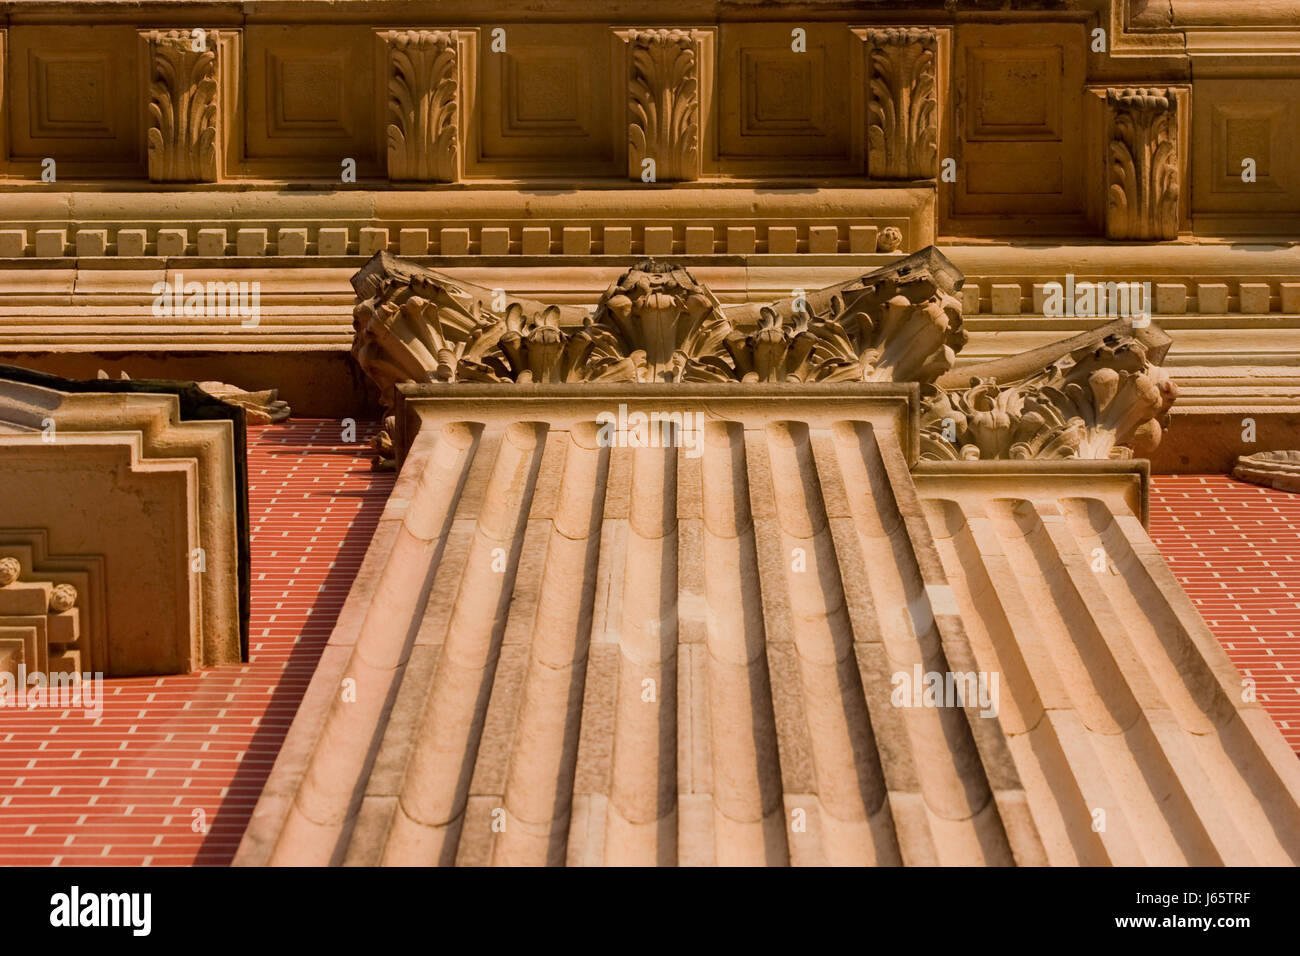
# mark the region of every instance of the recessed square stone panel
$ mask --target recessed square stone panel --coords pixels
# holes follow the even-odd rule
[[[712,170],[743,175],[778,173],[789,175],[830,174],[861,174],[864,170],[863,143],[862,50],[860,40],[842,24],[751,23],[722,25],[719,30],[718,81],[716,128],[712,136]],[[795,29],[805,30],[806,49],[796,50]],[[796,168],[790,160],[802,160]]]
[[[1300,160],[1295,155],[1296,98],[1300,96],[1300,80],[1272,78],[1264,79],[1218,79],[1197,81],[1193,91],[1193,129],[1200,131],[1192,138],[1193,158],[1193,211],[1218,213],[1242,211],[1279,212],[1300,212]],[[1245,159],[1253,161],[1253,180],[1243,177]]]
[[[786,55],[787,51],[779,49],[742,49],[740,53],[742,80],[739,91],[742,107],[741,136],[785,136],[795,133],[817,136],[827,135],[824,86],[821,80],[825,72],[825,50],[818,48],[799,55]]]
[[[344,103],[346,58],[341,53],[318,57],[285,56],[272,53],[268,55],[271,85],[268,102],[268,136],[299,136],[305,133],[320,136],[345,137],[349,135]]]
[[[356,159],[359,167],[375,160],[379,118],[376,103],[376,45],[371,33],[345,26],[250,27],[245,34],[245,159],[297,159],[319,165],[327,163],[335,170],[344,158]]]
[[[32,97],[32,132],[37,135],[56,137],[114,138],[115,118],[107,107],[112,99],[113,76],[107,51],[80,54],[39,53],[33,51],[29,56],[29,63]]]
[[[1085,78],[1086,39],[1081,25],[1040,23],[1011,25],[963,24],[956,30],[954,132],[959,142],[952,145],[959,159],[956,182],[951,186],[952,213],[959,216],[1069,215],[1083,212],[1085,169],[1082,98],[1078,93]]]
[[[505,51],[494,51],[491,31],[480,31],[476,49],[479,105],[468,118],[469,175],[536,175],[613,174],[621,172],[625,136],[626,84],[610,79],[624,70],[622,56],[616,54],[614,33],[602,25],[518,25],[505,27]]]
[[[1037,138],[1060,140],[1061,129],[1063,50],[1054,46],[1035,49],[990,47],[972,47],[966,49],[970,101],[966,116],[968,140]]]
[[[137,85],[138,45],[134,28],[101,25],[94,27],[14,27],[9,30],[8,77],[9,129],[12,159],[37,161],[50,156],[69,170],[114,175],[122,173],[121,164],[137,164],[141,158],[139,124],[142,111]],[[119,169],[102,169],[100,164],[116,164]]]

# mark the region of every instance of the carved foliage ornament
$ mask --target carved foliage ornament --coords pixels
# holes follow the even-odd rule
[[[388,66],[387,108],[388,174],[394,180],[450,182],[457,179],[457,147],[458,50],[455,33],[442,31],[389,31],[381,34],[387,44]]]
[[[653,159],[655,181],[693,180],[699,177],[699,105],[696,42],[690,31],[662,29],[632,31],[628,36],[630,73],[629,82],[629,177],[640,180],[646,172],[645,159]]]
[[[1178,101],[1175,89],[1108,89],[1106,99],[1109,122],[1107,169],[1107,237],[1114,239],[1151,240],[1176,238],[1178,229],[1179,185],[1177,117]]]
[[[443,275],[422,269],[419,278],[396,277],[378,283],[354,309],[354,356],[387,397],[397,381],[602,382],[774,382],[835,381],[930,382],[951,368],[965,338],[958,301],[945,290],[946,283],[927,269],[885,270],[835,288],[833,295],[812,295],[781,308],[762,309],[756,329],[742,329],[732,322],[714,295],[684,268],[645,258],[608,287],[592,313],[577,325],[562,328],[556,307],[528,309],[518,301],[502,302],[500,309],[483,308],[483,300]],[[808,301],[825,301],[825,307],[814,309]]]
[[[1109,336],[1097,346],[1081,348],[1020,384],[1002,386],[994,379],[975,378],[965,390],[929,390],[922,411],[921,458],[929,460],[1055,459],[1106,459],[1148,455],[1159,443],[1167,414],[1178,392],[1165,369],[1149,363],[1146,348],[1132,336]]]
[[[146,34],[150,74],[147,141],[149,178],[156,182],[212,182],[217,180],[217,91],[217,54],[214,35],[197,37],[189,30],[150,31]]]
[[[929,178],[936,175],[937,153],[936,34],[928,29],[869,29],[866,34],[870,75],[868,143],[868,170],[873,177],[887,179]]]
[[[1133,335],[1112,335],[1075,350],[1025,380],[1004,385],[991,378],[976,378],[967,389],[942,390],[933,383],[951,368],[967,337],[956,297],[961,275],[932,248],[857,280],[765,306],[725,307],[684,268],[653,259],[641,260],[609,286],[590,315],[524,300],[493,299],[490,293],[380,254],[358,274],[353,355],[379,387],[387,415],[394,411],[394,384],[404,381],[533,383],[702,382],[724,383],[868,382],[919,383],[923,387],[922,457],[932,460],[1125,457],[1150,453],[1177,392],[1167,373],[1149,360],[1147,348]]]

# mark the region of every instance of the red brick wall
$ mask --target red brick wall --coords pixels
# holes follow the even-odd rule
[[[1259,700],[1280,726],[1287,741],[1300,754],[1300,495],[1267,489],[1221,476],[1179,476],[1155,476],[1152,482],[1150,532],[1174,572],[1243,675],[1254,679]]]
[[[359,424],[357,444],[343,445],[339,421],[296,420],[289,424],[249,428],[250,517],[253,567],[249,663],[184,676],[105,681],[103,714],[99,719],[49,710],[28,712],[0,710],[0,864],[225,864],[231,859],[372,534],[393,482],[391,473],[371,473],[364,443],[373,429]]]
[[[178,677],[106,681],[104,713],[98,720],[48,711],[0,711],[0,864],[225,864],[231,858],[367,545],[392,484],[392,475],[371,473],[363,445],[342,445],[338,421],[298,420],[291,424],[250,429],[249,469],[254,569],[249,664]],[[1163,476],[1153,479],[1151,530],[1156,543],[1239,668],[1257,680],[1259,695],[1295,749],[1300,747],[1300,496],[1271,491],[1221,477]]]

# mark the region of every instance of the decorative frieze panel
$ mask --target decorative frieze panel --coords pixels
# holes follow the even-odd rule
[[[3,91],[7,149],[2,159],[14,171],[39,182],[48,182],[53,159],[55,176],[138,177],[143,173],[140,125],[145,109],[139,92],[140,52],[136,30],[125,25],[25,25],[8,29]]]
[[[378,145],[386,114],[380,108],[387,71],[380,67],[380,46],[371,33],[349,25],[258,25],[245,28],[240,161],[247,176],[279,175],[290,179],[323,175],[342,183],[344,160],[352,160],[353,178],[377,175],[381,169]]]
[[[874,194],[894,183],[938,180],[938,218],[928,231],[970,235],[1093,233],[1128,241],[1165,240],[1189,228],[1204,234],[1287,233],[1300,211],[1300,151],[1293,148],[1300,79],[1243,53],[1232,29],[1214,37],[1238,52],[1222,56],[1200,46],[1185,55],[1209,68],[1190,85],[1187,72],[1099,52],[1083,23],[1010,17],[1004,22],[935,19],[921,27],[778,19],[664,26],[620,18],[487,23],[451,18],[441,25],[330,22],[334,7],[297,4],[295,22],[211,20],[218,26],[100,22],[84,11],[68,26],[22,21],[5,27],[0,176],[36,196],[60,181],[242,182],[260,193],[280,184],[471,183],[591,181],[673,182],[822,179],[871,180]],[[445,243],[449,254],[476,254],[459,233]],[[1284,37],[1270,34],[1265,51],[1290,49]],[[860,245],[807,251],[868,251]],[[742,233],[727,245],[746,251]],[[790,251],[783,231],[774,249]],[[830,210],[809,194],[821,217]]]
[[[147,141],[149,178],[156,182],[212,182],[218,179],[220,150],[218,116],[219,71],[217,38],[199,30],[157,30],[143,32],[150,72]]]
[[[466,114],[465,174],[467,178],[508,178],[598,176],[623,176],[626,165],[627,88],[622,68],[622,41],[606,26],[591,23],[563,25],[527,23],[477,31],[470,74],[476,77],[473,112]]]
[[[1178,151],[1178,93],[1172,89],[1127,88],[1107,90],[1106,99],[1107,117],[1106,236],[1111,239],[1138,240],[1164,240],[1176,238],[1179,225],[1180,197],[1180,169]]]
[[[1191,154],[1191,208],[1198,230],[1232,233],[1294,234],[1294,218],[1300,211],[1300,140],[1296,137],[1300,117],[1300,78],[1272,76],[1242,78],[1214,77],[1196,80],[1189,117],[1193,135],[1184,137]]]
[[[629,178],[651,181],[697,180],[700,169],[700,93],[698,40],[692,32],[678,29],[628,30],[625,35],[629,68]]]
[[[458,42],[455,31],[383,31],[387,55],[387,120],[388,178],[400,181],[451,182],[458,178],[459,120],[459,75]]]
[[[950,191],[949,214],[956,217],[981,217],[963,230],[977,233],[1026,232],[1024,217],[1081,215],[1085,206],[1085,168],[1082,87],[1086,77],[1087,36],[1081,24],[962,24],[956,28],[953,73],[954,120],[951,154],[956,160],[955,178],[945,188]],[[1044,230],[1041,221],[1034,228]]]
[[[868,172],[874,179],[914,179],[935,177],[937,170],[938,148],[937,58],[939,38],[934,30],[915,28],[869,29],[864,31],[869,79],[868,124]]]

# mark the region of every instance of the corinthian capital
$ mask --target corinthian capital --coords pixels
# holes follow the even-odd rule
[[[1132,336],[1110,334],[1098,343],[1082,346],[1037,374],[1013,385],[1001,386],[995,378],[974,378],[967,389],[934,388],[926,398],[922,415],[922,458],[932,460],[1047,459],[1107,459],[1149,455],[1159,443],[1177,390],[1166,370],[1150,362],[1147,346]]]

